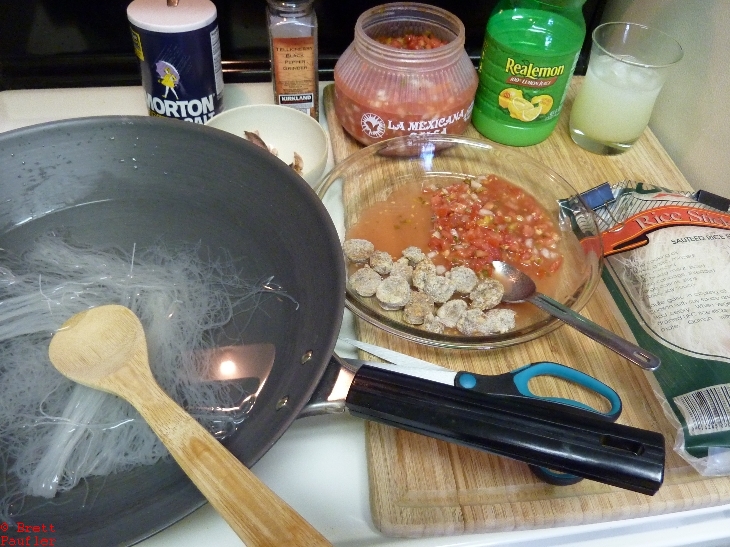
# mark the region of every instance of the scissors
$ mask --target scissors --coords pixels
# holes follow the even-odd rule
[[[355,365],[366,365],[381,368],[451,385],[463,389],[488,394],[507,395],[537,399],[571,407],[612,422],[617,420],[622,410],[622,403],[618,394],[610,387],[592,376],[567,366],[552,362],[540,362],[532,363],[506,373],[497,375],[485,375],[462,371],[455,371],[390,349],[348,338],[339,339],[387,362],[383,363],[351,359],[345,359]],[[577,384],[603,397],[610,405],[609,411],[601,411],[580,401],[558,397],[543,397],[532,392],[529,387],[530,380],[542,376],[552,376]],[[529,465],[534,474],[544,481],[554,485],[568,485],[578,483],[582,478],[571,474],[558,472],[546,468]]]

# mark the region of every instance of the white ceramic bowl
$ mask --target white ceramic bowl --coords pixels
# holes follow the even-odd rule
[[[257,132],[267,146],[275,150],[278,158],[288,164],[292,164],[295,152],[301,156],[303,163],[302,177],[313,187],[319,182],[326,165],[328,157],[328,145],[327,134],[318,122],[308,115],[289,107],[274,105],[261,104],[236,107],[225,111],[209,120],[206,125],[231,133],[245,139],[245,132]]]

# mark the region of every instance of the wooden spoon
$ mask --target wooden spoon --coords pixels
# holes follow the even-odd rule
[[[182,469],[248,547],[265,546],[323,546],[331,544],[304,519],[274,493],[165,393],[156,382],[149,367],[146,340],[143,328],[136,315],[123,305],[105,305],[76,314],[67,321],[52,338],[49,349],[50,360],[59,372],[78,383],[115,394],[130,402],[139,412],[166,446]]]

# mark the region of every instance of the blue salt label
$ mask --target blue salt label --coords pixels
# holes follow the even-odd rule
[[[219,34],[217,22],[213,22],[201,28],[185,32],[155,32],[130,24],[135,51],[140,60],[142,81],[149,115],[167,117],[202,124],[223,110],[223,86]]]

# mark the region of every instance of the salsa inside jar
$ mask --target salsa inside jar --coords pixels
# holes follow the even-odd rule
[[[384,34],[379,37],[367,36],[368,42],[362,47],[349,46],[336,63],[334,74],[335,88],[334,104],[337,117],[343,128],[360,143],[367,145],[394,137],[419,134],[462,134],[469,124],[479,76],[459,40],[445,41],[425,31],[420,34]],[[372,47],[373,40],[379,47]]]
[[[434,36],[432,32],[428,31],[420,34],[412,33],[406,33],[400,36],[379,36],[374,39],[385,45],[399,49],[416,50],[433,49],[449,43]]]

